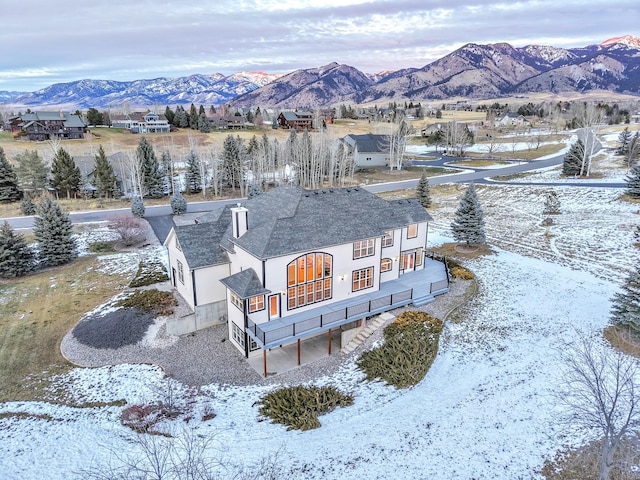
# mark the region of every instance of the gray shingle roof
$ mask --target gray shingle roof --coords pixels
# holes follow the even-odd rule
[[[177,226],[173,228],[188,265],[191,269],[195,269],[204,267],[229,263],[229,259],[227,253],[221,248],[220,244],[231,223],[231,214],[227,206],[219,217],[218,221],[206,223]]]
[[[351,134],[347,136],[352,138],[359,152],[363,153],[367,152],[374,153],[385,153],[389,152],[389,142],[388,135],[374,134],[365,134],[359,135]]]
[[[223,284],[239,296],[240,298],[245,299],[257,295],[268,293],[270,293],[270,290],[264,288],[254,269],[251,268],[232,275],[221,280]]]
[[[248,251],[258,258],[262,259],[300,252],[321,249],[325,247],[383,235],[385,231],[415,223],[428,221],[432,218],[415,199],[389,202],[361,188],[326,189],[310,191],[295,187],[286,186],[278,188],[252,198],[244,203],[248,211],[249,230],[240,238],[228,238],[231,242]]]

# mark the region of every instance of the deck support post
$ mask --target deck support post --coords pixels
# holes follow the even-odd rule
[[[328,331],[328,354],[331,355],[332,339],[332,332],[330,328]]]
[[[298,339],[297,342],[297,356],[298,366],[302,365],[301,364],[301,339]]]
[[[263,364],[264,370],[263,370],[265,379],[267,376],[267,351],[265,350],[263,350]]]

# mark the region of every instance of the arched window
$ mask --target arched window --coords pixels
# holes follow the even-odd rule
[[[288,298],[287,303],[289,309],[293,309],[332,298],[332,257],[330,254],[315,252],[303,255],[288,264],[287,269],[287,294]]]

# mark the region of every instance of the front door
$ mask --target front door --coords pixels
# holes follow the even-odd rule
[[[409,272],[414,271],[415,263],[415,252],[411,252],[413,253],[404,253],[403,256],[403,271],[405,272]]]
[[[269,300],[269,318],[271,319],[280,317],[280,299],[278,294],[274,295],[268,296]]]

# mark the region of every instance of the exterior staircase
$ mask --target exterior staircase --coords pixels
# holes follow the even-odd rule
[[[378,315],[367,322],[367,326],[362,329],[349,343],[342,348],[342,352],[346,354],[350,354],[380,327],[385,325],[394,319],[396,316],[388,312]]]

